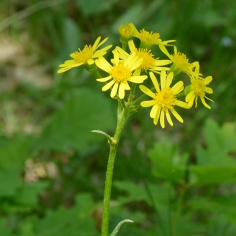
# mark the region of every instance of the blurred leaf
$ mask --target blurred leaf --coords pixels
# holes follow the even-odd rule
[[[0,219],[0,229],[1,235],[6,236],[11,236],[12,235],[10,230],[6,227],[6,220],[1,218]]]
[[[170,222],[170,202],[174,195],[172,187],[168,184],[166,183],[165,185],[159,186],[148,184],[145,187],[140,185],[135,185],[135,184],[123,181],[116,181],[114,184],[118,189],[126,192],[130,195],[129,196],[123,197],[119,197],[119,204],[123,204],[128,203],[135,201],[144,201],[148,203],[154,210],[159,224],[157,228],[158,232],[162,232],[165,235],[169,236],[171,235]]]
[[[80,48],[82,43],[81,40],[81,33],[78,26],[71,18],[67,17],[64,21],[63,30],[64,43],[63,54],[67,55],[68,58],[70,54],[71,53],[75,51],[79,48]]]
[[[76,199],[76,205],[69,209],[66,209],[62,207],[59,208],[55,211],[47,211],[45,216],[42,218],[31,217],[25,221],[23,229],[27,228],[30,229],[30,233],[33,235],[42,236],[56,236],[54,235],[60,236],[85,235],[89,235],[94,236],[99,235],[96,230],[94,221],[91,216],[92,211],[96,205],[92,200],[90,195],[86,194],[79,194]],[[22,231],[21,236],[29,236],[23,233]]]
[[[218,214],[214,214],[211,218],[210,216],[210,220],[207,231],[209,236],[229,236],[236,235],[236,227],[230,224],[229,225],[229,221],[225,219],[225,218]]]
[[[231,151],[236,151],[236,124],[234,123],[227,123],[220,127],[217,124],[214,120],[208,119],[206,122],[204,130],[204,139],[206,142],[207,148],[206,152],[206,156],[210,153],[218,156],[219,154],[222,155],[227,154]],[[204,158],[206,157],[201,155],[203,154],[202,152],[200,157],[199,155],[198,158],[199,164],[204,164],[209,161],[209,158],[216,158],[208,155],[208,158]],[[213,162],[217,165],[217,164],[221,165],[222,163],[217,162]]]
[[[185,171],[186,167],[186,163],[188,159],[188,155],[183,155],[181,156],[178,152],[178,146],[176,145],[171,144],[168,140],[165,139],[164,141],[155,144],[154,148],[148,151],[148,155],[152,162],[152,172],[154,176],[166,179],[167,180],[173,182],[178,182],[182,179],[184,178]]]
[[[29,144],[27,140],[15,140],[10,142],[9,142],[4,145],[0,146],[0,171],[4,169],[12,168],[13,166],[18,170],[16,171],[21,171],[27,158],[29,154],[28,150],[29,146]]]
[[[231,123],[226,124],[220,128],[215,121],[211,120],[207,120],[206,124],[204,128],[204,138],[207,147],[204,149],[200,146],[197,147],[197,166],[190,166],[191,176],[191,182],[199,184],[215,184],[225,182],[231,182],[236,180],[236,161],[228,154],[236,150],[236,139],[235,124]]]
[[[191,176],[191,182],[199,185],[202,184],[215,184],[227,182],[232,182],[236,181],[236,166],[190,166]]]
[[[115,119],[111,105],[111,103],[108,98],[107,100],[101,92],[95,92],[91,90],[87,89],[82,89],[77,93],[72,94],[59,111],[54,114],[51,120],[48,125],[44,128],[43,132],[40,138],[39,137],[38,149],[46,150],[50,150],[65,151],[70,149],[74,149],[83,152],[87,151],[91,148],[91,144],[98,142],[104,138],[102,136],[93,133],[90,131],[95,129],[104,130],[115,129]]]
[[[104,11],[109,10],[116,1],[117,3],[117,0],[99,0],[99,4],[97,0],[76,0],[76,3],[79,9],[85,16],[89,16],[93,14],[100,13]]]
[[[39,182],[29,183],[25,183],[23,184],[17,199],[18,202],[22,204],[28,205],[31,207],[37,206],[38,201],[38,197],[40,193],[41,195],[43,191],[47,185],[47,182],[42,182],[37,181]]]
[[[117,33],[119,28],[122,24],[129,23],[131,22],[136,26],[143,24],[144,24],[145,21],[150,20],[152,24],[153,23],[151,19],[152,16],[156,18],[155,19],[157,18],[157,12],[163,4],[164,1],[162,0],[155,0],[150,3],[141,2],[136,2],[136,4],[131,5],[131,7],[126,10],[113,24],[112,27],[112,31],[115,33]],[[145,15],[144,13],[143,9],[145,9]]]
[[[194,211],[199,210],[206,212],[212,212],[220,215],[226,220],[232,224],[236,227],[236,213],[235,208],[236,200],[236,196],[235,194],[230,195],[232,196],[216,196],[213,198],[209,198],[202,196],[198,196],[194,198],[188,202],[189,205]]]
[[[20,188],[22,184],[21,174],[22,174],[23,169],[25,161],[29,155],[28,150],[28,141],[21,141],[17,140],[17,141],[10,142],[4,146],[0,146],[0,178],[1,182],[0,187],[0,197],[7,196],[13,196],[18,192],[18,188]]]

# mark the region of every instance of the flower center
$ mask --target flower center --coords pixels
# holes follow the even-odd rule
[[[143,28],[140,32],[140,40],[143,41],[144,41],[150,44],[150,43],[153,44],[157,42],[160,37],[160,34],[158,33],[156,33],[145,31]]]
[[[174,94],[173,93],[170,88],[165,88],[160,91],[160,92],[156,94],[156,102],[158,106],[158,107],[162,108],[162,111],[166,112],[170,109],[175,106],[176,99]]]
[[[206,87],[203,80],[198,79],[194,81],[193,80],[192,84],[194,92],[197,96],[204,97],[205,95],[205,87]]]
[[[188,59],[185,54],[178,52],[178,53],[173,55],[173,62],[176,68],[177,68],[183,71],[188,71],[188,70],[190,66]]]
[[[128,67],[127,67],[123,65],[125,64],[121,63],[117,65],[116,65],[113,67],[112,68],[110,74],[112,77],[114,81],[119,82],[127,81],[131,76],[132,72]]]
[[[91,45],[88,46],[87,44],[83,49],[82,52],[80,48],[78,52],[75,52],[74,58],[76,62],[81,63],[86,63],[88,59],[92,58],[92,57],[94,53],[94,52]]]
[[[143,70],[147,70],[151,68],[154,64],[154,60],[153,55],[150,50],[141,48],[141,49],[136,50],[136,56],[140,58],[143,58],[143,61],[140,67]]]
[[[141,41],[140,47],[142,48],[146,48],[151,49],[152,45],[154,44],[158,44],[158,43],[160,40],[161,42],[159,33],[155,33],[146,31],[144,29],[140,31],[140,35],[139,38]]]

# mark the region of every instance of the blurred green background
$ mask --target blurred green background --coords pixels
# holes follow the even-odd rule
[[[102,85],[96,82],[94,77],[82,68],[77,68],[63,74],[57,74],[58,65],[69,59],[69,54],[87,44],[91,44],[98,36],[109,37],[108,44],[119,45],[118,26],[127,22],[133,22],[138,29],[144,28],[150,31],[159,32],[163,40],[175,39],[179,51],[185,53],[191,62],[199,60],[203,76],[213,75],[211,86],[214,91],[210,111],[199,103],[197,108],[181,112],[185,124],[175,124],[162,130],[160,126],[154,126],[147,108],[129,119],[122,136],[115,165],[112,195],[110,229],[114,228],[121,220],[128,218],[135,222],[123,227],[118,235],[131,236],[236,236],[236,90],[236,1],[210,0],[149,0],[145,1],[123,0],[50,0],[46,1],[26,0],[1,0],[0,6],[0,210],[0,234],[4,236],[94,236],[100,234],[103,193],[107,159],[109,148],[106,139],[89,131],[96,129],[104,130],[112,135],[115,129],[116,119],[116,101],[111,99],[108,93],[101,92]]]

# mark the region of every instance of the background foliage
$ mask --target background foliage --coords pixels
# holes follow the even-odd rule
[[[214,103],[210,112],[201,105],[183,114],[184,124],[176,124],[163,130],[159,126],[154,127],[147,111],[142,111],[130,119],[123,134],[115,166],[110,228],[114,228],[120,221],[126,218],[132,219],[135,223],[125,225],[118,235],[179,236],[236,236],[236,119],[235,93],[236,37],[236,2],[232,0],[175,1],[165,0],[134,1],[102,0],[98,2],[94,0],[59,0],[37,1],[3,0],[0,4],[0,120],[0,235],[39,236],[50,236],[99,235],[100,230],[103,192],[108,151],[108,146],[104,138],[90,132],[94,129],[100,129],[113,134],[116,120],[116,101],[111,99],[108,93],[102,93],[100,84],[95,82],[95,78],[80,68],[75,69],[61,75],[57,74],[58,65],[68,59],[70,53],[88,43],[92,43],[100,34],[103,38],[109,36],[109,43],[119,44],[118,27],[126,22],[133,22],[137,28],[159,32],[163,40],[175,38],[179,50],[187,54],[191,61],[199,60],[202,74],[213,76]]]

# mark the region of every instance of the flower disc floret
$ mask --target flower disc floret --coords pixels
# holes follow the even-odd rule
[[[160,108],[165,112],[166,112],[170,109],[171,109],[175,106],[176,98],[172,90],[168,87],[169,88],[164,88],[163,90],[158,93],[156,93],[156,105],[157,103],[158,107],[162,107]]]
[[[114,66],[114,67],[111,68],[110,74],[113,78],[114,81],[118,82],[122,82],[126,81],[131,77],[132,73],[131,69],[128,67],[123,65],[125,64],[121,62],[119,64]]]
[[[161,89],[160,87],[157,80],[155,76],[152,72],[149,73],[152,81],[156,90],[156,93],[154,93],[146,87],[142,85],[140,85],[140,89],[146,94],[152,98],[152,100],[144,101],[140,105],[144,107],[148,107],[152,106],[152,108],[150,112],[150,117],[153,118],[154,124],[157,125],[159,119],[160,119],[160,123],[162,128],[165,128],[165,117],[170,125],[173,126],[173,123],[170,115],[170,111],[179,122],[183,123],[183,119],[182,118],[177,112],[174,107],[177,106],[188,109],[189,108],[188,104],[182,101],[178,100],[177,100],[176,96],[184,89],[183,82],[181,81],[177,82],[173,87],[170,87],[171,84],[174,76],[173,72],[170,72],[167,77],[165,70],[161,70]]]

